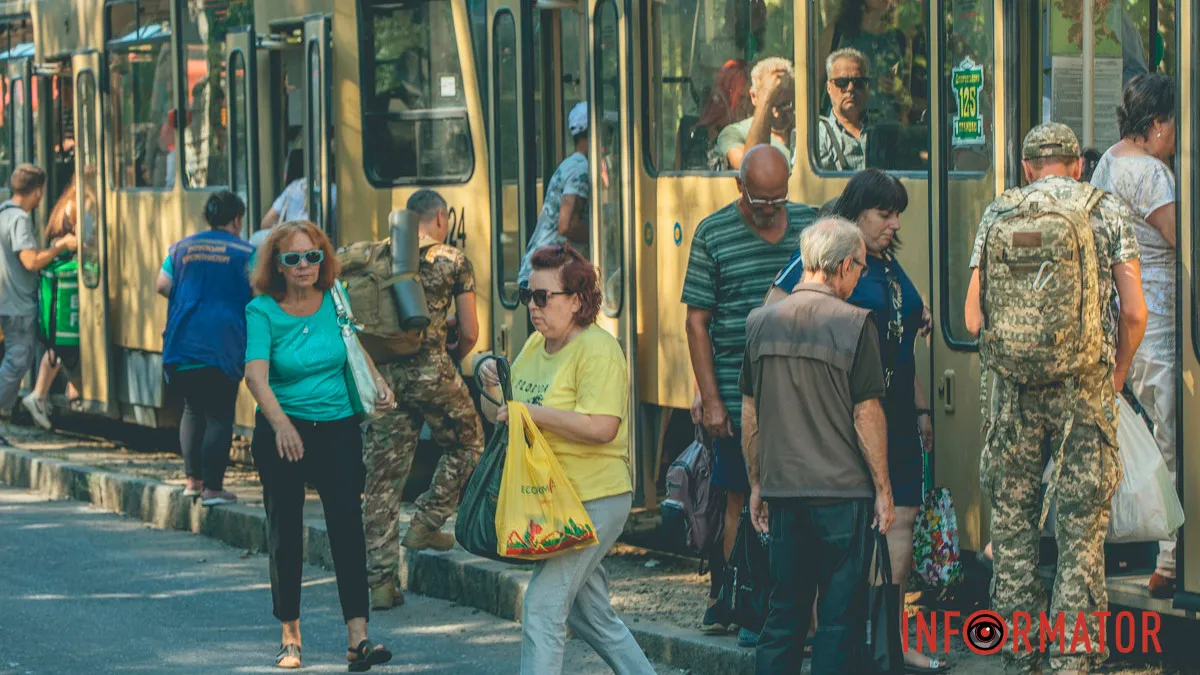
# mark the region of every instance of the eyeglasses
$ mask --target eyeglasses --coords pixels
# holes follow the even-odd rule
[[[861,261],[857,259],[852,259],[854,263],[860,267],[860,278],[864,278],[868,275],[869,269],[865,257]]]
[[[303,252],[293,252],[283,253],[279,255],[279,260],[282,265],[290,268],[298,266],[302,260],[307,262],[311,265],[318,265],[324,260],[324,252],[320,249],[313,249]]]
[[[830,81],[840,90],[845,91],[848,89],[849,85],[853,83],[856,87],[861,89],[869,87],[870,81],[868,77],[863,77],[842,77],[832,78]]]
[[[521,304],[528,306],[531,300],[539,308],[545,308],[549,300],[550,296],[561,295],[573,295],[573,291],[551,291],[544,289],[531,290],[522,286],[518,291],[518,299]]]
[[[766,207],[775,208],[785,207],[788,202],[788,192],[783,197],[770,199],[764,198],[757,198],[750,195],[747,191],[742,191],[748,205],[754,208],[762,208]]]

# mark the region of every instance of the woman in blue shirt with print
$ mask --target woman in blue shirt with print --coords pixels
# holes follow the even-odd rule
[[[346,378],[346,352],[331,291],[340,270],[330,241],[316,225],[307,221],[293,221],[276,226],[264,243],[253,274],[254,285],[259,294],[247,307],[246,383],[259,404],[252,444],[252,455],[263,486],[267,516],[274,616],[282,622],[283,639],[275,664],[288,669],[301,666],[301,639],[299,625],[303,541],[302,520],[306,481],[316,487],[322,502],[349,644],[346,656],[351,671],[363,671],[392,659],[390,651],[367,637],[368,594],[361,496],[366,475],[362,459],[362,432],[353,410]],[[378,407],[392,406],[394,395],[368,358],[379,392]]]
[[[916,372],[914,349],[917,336],[928,336],[932,319],[918,291],[893,255],[899,245],[899,216],[908,206],[908,194],[899,180],[877,169],[866,169],[853,176],[840,198],[823,209],[823,215],[839,216],[858,224],[867,249],[867,266],[848,303],[872,311],[876,322],[887,389],[884,405],[888,426],[889,473],[895,502],[896,520],[886,535],[893,574],[902,596],[913,563],[913,527],[922,499],[922,451],[931,452],[933,439],[930,410]],[[791,292],[803,273],[798,251],[775,279],[768,303]],[[913,650],[904,654],[908,672],[934,672],[949,669],[944,660],[930,658]]]

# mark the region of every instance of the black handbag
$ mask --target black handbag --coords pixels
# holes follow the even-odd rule
[[[493,434],[466,483],[457,513],[455,525],[455,537],[458,543],[470,553],[493,560],[521,564],[530,564],[534,561],[506,557],[498,554],[498,540],[495,523],[498,498],[508,445],[508,424],[496,424]],[[488,396],[477,369],[476,382],[482,395],[498,406],[504,406],[512,397],[508,361],[496,356],[490,356],[480,361],[480,365],[487,360],[495,360],[503,394],[505,401],[497,401]]]
[[[749,507],[744,507],[740,516],[733,549],[724,572],[724,581],[720,601],[726,601],[732,610],[733,623],[754,633],[761,633],[768,611],[771,586],[768,549],[769,535],[762,535],[755,530],[751,521]]]
[[[898,585],[893,582],[886,536],[875,531],[875,574],[870,582],[865,647],[862,672],[869,675],[901,675],[905,672],[900,631],[901,600]]]

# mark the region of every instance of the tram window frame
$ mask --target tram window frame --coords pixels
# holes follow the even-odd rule
[[[451,39],[454,45],[456,88],[452,97],[462,99],[461,105],[441,107],[435,105],[418,110],[399,112],[369,110],[376,96],[376,62],[373,12],[378,10],[407,9],[414,7],[450,7],[450,0],[357,0],[356,7],[358,33],[360,40],[359,77],[361,96],[360,113],[363,132],[362,167],[369,183],[376,188],[461,184],[469,182],[476,169],[473,131],[471,127],[462,59],[458,58],[458,32],[451,19]],[[442,123],[442,126],[432,126],[429,130],[450,128],[456,122],[462,124],[462,136],[467,154],[466,167],[462,172],[425,175],[404,173],[420,167],[420,160],[407,167],[401,167],[394,177],[383,176],[379,171],[380,160],[386,156],[379,144],[367,141],[371,130],[382,121],[383,130],[390,140],[393,136],[389,126],[395,123],[410,123],[415,139],[422,135],[421,122]],[[429,66],[429,86],[432,92],[434,67],[431,55],[427,53],[423,55]],[[426,42],[432,41],[432,32],[427,21],[425,27]],[[452,148],[444,147],[431,151],[437,153]]]
[[[77,121],[76,132],[77,150],[77,166],[92,167],[101,175],[95,177],[94,187],[102,191],[104,167],[100,142],[101,131],[99,119],[103,114],[97,111],[97,100],[99,96],[99,74],[91,68],[83,68],[75,77],[75,91],[82,119]],[[86,288],[95,289],[99,287],[101,279],[100,270],[102,252],[98,232],[100,228],[99,217],[93,217],[91,225],[87,223],[88,210],[82,207],[92,185],[84,185],[77,192],[79,220],[79,265],[80,277]],[[94,193],[92,201],[93,210],[97,211],[100,195]]]
[[[11,98],[13,94],[12,82],[7,69],[8,62],[14,58],[33,58],[33,52],[15,57],[9,56],[14,48],[23,44],[33,45],[33,25],[29,14],[18,14],[0,17],[0,58],[0,87],[0,104],[3,108],[0,126],[0,137],[4,141],[7,152],[6,160],[0,166],[0,190],[8,191],[11,174],[17,163],[15,155],[15,127],[12,123],[14,112]],[[14,40],[13,36],[16,31],[20,31],[22,35]]]
[[[194,152],[188,141],[188,132],[197,119],[191,110],[195,100],[189,80],[189,48],[206,45],[206,55],[213,55],[212,46],[217,45],[218,59],[216,63],[219,67],[215,74],[211,69],[212,61],[206,61],[207,74],[201,79],[216,83],[219,92],[223,93],[224,101],[220,111],[225,123],[215,136],[227,140],[232,119],[229,107],[230,92],[224,91],[227,80],[228,64],[227,44],[223,36],[232,28],[245,25],[254,25],[252,0],[201,0],[201,11],[210,9],[210,5],[215,5],[229,13],[237,6],[248,7],[251,15],[231,20],[218,21],[208,28],[210,37],[203,42],[192,42],[190,31],[197,24],[185,14],[186,10],[183,0],[179,0],[179,38],[175,43],[175,59],[178,81],[182,85],[176,93],[176,109],[183,111],[187,124],[176,128],[176,147],[182,149],[180,165],[177,176],[182,175],[185,191],[216,191],[229,188],[229,167],[231,148],[227,145],[224,150],[224,166],[218,165],[214,180],[212,148],[209,149],[208,164],[204,171],[205,185],[193,185],[193,173],[189,168]],[[216,41],[211,37],[218,32],[222,33],[222,40]],[[207,141],[212,144],[214,137],[211,131]]]
[[[1192,176],[1188,190],[1191,200],[1191,259],[1192,307],[1190,312],[1192,343],[1195,356],[1200,360],[1200,312],[1197,313],[1196,298],[1200,296],[1200,275],[1196,274],[1200,260],[1200,248],[1197,244],[1200,239],[1200,220],[1197,216],[1200,194],[1200,183],[1196,179],[1196,172],[1200,167],[1200,146],[1196,145],[1196,131],[1200,126],[1200,106],[1188,103],[1188,120],[1190,125],[1192,142],[1190,159]],[[1182,142],[1183,112],[1185,104],[1178,92],[1176,98],[1176,142],[1175,175],[1179,177],[1183,159],[1179,150],[1184,147]],[[1176,51],[1174,67],[1176,81],[1181,80],[1182,61],[1185,57],[1179,49],[1184,28],[1176,22]],[[1192,81],[1189,85],[1193,98],[1200,89],[1200,71],[1193,60],[1191,69]],[[1193,10],[1191,14],[1192,22],[1190,28],[1192,36],[1200,36],[1200,12]],[[1178,231],[1182,230],[1181,199],[1176,199],[1176,219]],[[1183,275],[1182,266],[1176,265],[1176,288],[1181,289]],[[1182,329],[1182,318],[1177,323],[1177,336]],[[1182,317],[1182,307],[1177,304],[1177,316]],[[1177,291],[1177,303],[1181,301],[1183,295]],[[1177,189],[1177,197],[1184,191]]]
[[[111,189],[119,191],[140,191],[171,192],[180,179],[183,164],[179,153],[182,135],[178,123],[180,112],[177,84],[179,61],[176,49],[176,33],[172,18],[177,7],[174,1],[169,2],[165,31],[149,36],[143,36],[142,15],[143,0],[107,0],[104,7],[105,63],[107,92],[103,116],[111,133],[108,180]],[[125,159],[131,161],[136,172],[137,165],[137,139],[135,135],[133,156],[125,158],[122,145],[126,140],[124,133],[135,127],[140,100],[137,73],[130,67],[130,74],[133,78],[133,89],[127,92],[120,90],[113,65],[123,58],[126,64],[132,64],[131,53],[152,52],[159,59],[164,47],[171,62],[170,77],[165,80],[170,89],[166,98],[172,105],[164,110],[166,119],[161,124],[175,120],[175,154],[165,153],[175,165],[165,167],[173,170],[172,180],[161,185],[138,185],[136,174],[133,185],[125,185],[122,180]],[[134,10],[134,32],[121,36],[113,35],[112,16],[114,8],[131,5]],[[129,121],[128,129],[121,119],[118,109],[125,105],[128,97],[130,113],[134,119]],[[149,107],[148,116],[153,116],[153,101],[143,104]]]
[[[836,29],[836,20],[828,26],[819,25],[819,12],[810,10],[808,27],[806,27],[810,90],[808,115],[809,127],[805,132],[808,139],[808,159],[811,170],[820,178],[850,178],[861,169],[830,169],[822,167],[817,159],[820,146],[820,122],[827,95],[826,90],[826,61],[828,54],[822,56],[825,46],[825,37],[828,32]],[[864,168],[876,168],[896,177],[925,180],[931,178],[933,145],[931,124],[928,115],[930,108],[928,99],[926,105],[926,120],[923,124],[908,122],[898,125],[898,129],[911,130],[924,128],[924,151],[927,157],[923,168],[898,168],[870,164],[868,151],[864,150]],[[922,55],[913,48],[917,37],[909,34],[897,21],[891,32],[900,31],[908,41],[910,95],[918,60],[923,55],[926,72],[926,98],[934,94],[929,67],[932,55],[928,17],[922,13],[923,24],[917,27],[925,30],[925,50]],[[835,51],[830,38],[830,54]],[[836,8],[843,8],[840,3]],[[839,0],[843,3],[849,0]]]
[[[640,31],[639,46],[643,63],[649,66],[642,69],[642,113],[640,117],[642,149],[641,157],[646,173],[652,177],[702,177],[727,178],[738,173],[733,169],[691,168],[687,169],[661,168],[662,158],[657,156],[663,133],[662,83],[655,80],[662,77],[661,44],[658,40],[666,32],[655,19],[650,6],[660,6],[661,2],[645,2],[642,7],[640,19],[649,30]],[[787,15],[777,22],[786,35],[780,43],[787,45],[783,50],[777,50],[767,47],[747,65],[747,85],[751,86],[749,71],[755,63],[765,58],[777,56],[787,59],[794,67],[796,54],[795,11],[791,3],[783,3],[781,11],[788,11]],[[685,115],[675,118],[675,129],[671,132],[678,152],[679,128]],[[682,78],[688,80],[679,84],[691,85],[691,74]],[[698,8],[703,0],[689,0]],[[798,91],[792,105],[800,105]],[[632,104],[626,100],[626,108]],[[706,37],[705,45],[710,44]],[[794,146],[792,152],[796,158]]]

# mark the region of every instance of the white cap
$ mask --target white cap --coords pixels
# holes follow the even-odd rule
[[[570,112],[568,118],[568,128],[571,135],[576,136],[587,131],[588,127],[588,110],[586,102],[579,102]]]

